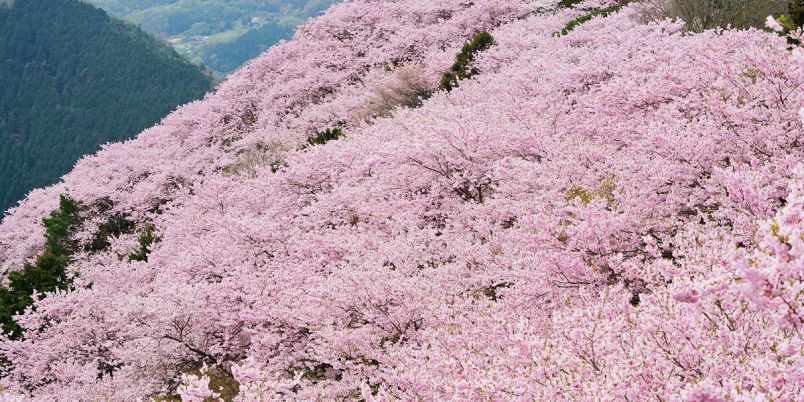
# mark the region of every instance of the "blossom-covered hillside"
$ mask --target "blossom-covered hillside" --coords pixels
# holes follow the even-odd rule
[[[755,29],[686,32],[682,21],[650,18],[642,4],[592,0],[564,8],[551,1],[507,0],[353,0],[336,6],[239,72],[206,99],[185,106],[136,138],[85,158],[58,185],[31,193],[0,225],[0,267],[10,275],[0,299],[40,267],[66,266],[66,276],[4,327],[2,396],[40,400],[135,400],[141,398],[200,400],[689,400],[802,400],[804,384],[802,277],[804,269],[804,114],[804,55],[794,39]]]

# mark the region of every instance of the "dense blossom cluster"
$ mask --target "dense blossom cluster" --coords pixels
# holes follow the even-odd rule
[[[185,400],[424,400],[801,400],[804,386],[802,275],[804,240],[804,130],[800,113],[804,101],[802,53],[777,34],[755,30],[721,30],[685,35],[682,21],[644,22],[637,4],[594,18],[564,35],[554,34],[589,9],[610,7],[614,2],[593,0],[555,11],[534,1],[494,0],[424,2],[356,0],[339,5],[302,28],[293,40],[273,48],[204,100],[185,106],[133,141],[111,145],[84,160],[59,185],[32,193],[0,226],[0,267],[13,270],[41,251],[44,238],[40,220],[56,208],[61,193],[83,204],[86,216],[76,241],[88,243],[107,219],[121,218],[156,232],[146,260],[123,259],[139,248],[138,231],[118,235],[106,249],[81,252],[72,264],[73,290],[52,292],[16,320],[25,330],[23,339],[1,341],[0,352],[8,364],[1,383],[8,395],[50,399],[132,400],[143,397],[179,395]],[[420,104],[367,119],[379,86],[400,79],[394,70],[414,66],[433,93]],[[435,90],[467,39],[485,29],[496,44],[474,57],[475,75],[450,92]],[[336,126],[345,136],[316,146],[306,139]]]

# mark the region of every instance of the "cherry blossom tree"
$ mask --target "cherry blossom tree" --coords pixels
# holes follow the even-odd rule
[[[804,381],[802,345],[802,217],[804,68],[801,49],[772,31],[725,29],[688,33],[679,19],[647,22],[637,4],[594,16],[563,35],[556,35],[573,20],[616,3],[596,0],[559,8],[555,2],[493,0],[421,2],[356,0],[337,5],[240,71],[203,100],[184,106],[134,139],[85,157],[58,185],[31,193],[0,225],[0,267],[16,270],[43,251],[42,219],[56,209],[62,193],[83,205],[71,266],[72,288],[48,293],[16,318],[23,337],[1,340],[3,398],[46,400],[127,400],[180,397],[184,400],[689,400],[801,400]],[[485,30],[496,44],[473,55],[471,76],[450,91],[439,91],[376,114],[377,93],[398,92],[400,77],[415,68],[416,88],[435,89],[468,39]],[[319,132],[340,133],[307,141]]]

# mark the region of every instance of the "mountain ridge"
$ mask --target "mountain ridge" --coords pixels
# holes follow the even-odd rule
[[[139,30],[107,16],[103,11],[85,3],[72,0],[57,4],[49,0],[35,3],[25,0],[19,0],[10,8],[0,8],[2,42],[0,48],[2,60],[0,83],[0,149],[0,209],[5,210],[31,190],[54,182],[71,167],[80,156],[96,151],[102,143],[127,139],[156,122],[178,105],[200,97],[212,87],[211,78],[176,54],[171,48]]]
[[[151,2],[124,0],[89,0],[94,4],[123,19],[139,26],[143,29],[168,41],[184,56],[195,63],[203,64],[213,71],[226,75],[280,40],[290,39],[296,27],[309,17],[319,14],[335,1],[329,0],[319,0],[267,1],[255,2],[236,0],[203,0],[190,3],[173,0],[163,0]]]

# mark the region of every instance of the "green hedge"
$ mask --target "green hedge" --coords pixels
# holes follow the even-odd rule
[[[475,68],[471,68],[470,64],[478,53],[487,49],[495,44],[495,40],[489,32],[483,31],[474,35],[470,41],[464,45],[460,53],[456,55],[456,59],[450,70],[443,75],[439,88],[442,90],[450,91],[458,86],[458,81],[469,78],[479,72]]]

